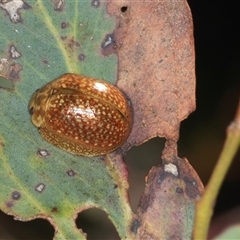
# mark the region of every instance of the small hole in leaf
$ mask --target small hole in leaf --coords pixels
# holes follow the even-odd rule
[[[1,239],[10,239],[10,235],[12,240],[13,239],[24,239],[45,240],[52,240],[54,235],[54,230],[50,223],[46,220],[42,219],[36,219],[32,221],[25,222],[19,221],[13,219],[13,216],[7,215],[0,211],[1,234]]]
[[[121,6],[121,12],[124,13],[127,11],[128,7],[127,6],[123,6],[122,8]]]
[[[93,208],[94,209],[89,209],[84,211],[79,214],[77,219],[76,222],[77,227],[87,234],[87,239],[90,240],[102,239],[107,240],[116,240],[120,239],[118,234],[114,226],[108,218],[106,213],[103,211],[99,209]]]
[[[165,139],[161,138],[154,138],[143,144],[139,146],[135,147],[128,151],[126,157],[126,161],[129,173],[129,186],[130,184],[129,191],[130,201],[132,209],[135,212],[139,203],[139,201],[145,186],[145,178],[148,174],[149,170],[154,166],[161,164],[161,159],[162,151],[164,147]]]

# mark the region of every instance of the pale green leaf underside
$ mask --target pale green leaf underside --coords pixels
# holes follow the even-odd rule
[[[215,236],[214,240],[225,240],[229,239],[234,240],[240,239],[240,225],[238,224],[239,225],[234,225],[229,227],[226,229],[220,234],[216,237]]]

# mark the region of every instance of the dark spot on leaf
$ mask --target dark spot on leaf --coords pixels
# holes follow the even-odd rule
[[[21,57],[21,54],[14,45],[10,45],[9,49],[8,53],[9,51],[9,54],[10,58],[15,59],[17,59]]]
[[[131,226],[131,231],[136,234],[137,234],[137,231],[140,226],[141,226],[141,222],[137,219],[134,219]]]
[[[52,213],[58,212],[58,208],[57,207],[53,207],[51,210]]]
[[[85,61],[86,57],[86,55],[81,53],[80,55],[79,53],[78,60],[81,61]]]
[[[127,11],[128,7],[126,6],[122,6],[121,8],[121,12],[124,13]]]
[[[91,7],[98,8],[100,5],[100,0],[92,0],[91,5],[93,6]]]
[[[12,199],[14,200],[18,200],[22,197],[21,196],[20,192],[16,191],[13,191],[11,195]]]
[[[107,34],[104,39],[101,45],[102,48],[105,49],[109,47],[114,45],[115,44],[114,35],[112,34]]]
[[[161,59],[160,58],[159,63],[162,63],[163,61],[163,59]]]
[[[69,41],[68,44],[68,45],[72,50],[76,48],[80,47],[80,43],[74,40],[73,36]]]
[[[67,22],[62,22],[61,24],[61,28],[64,29],[68,27],[69,25],[69,23]]]
[[[54,5],[54,10],[58,11],[62,11],[64,7],[65,3],[64,0],[52,0],[52,1]]]
[[[45,158],[51,155],[49,153],[47,150],[43,149],[39,149],[37,152],[38,156],[43,157],[41,158]]]
[[[77,174],[71,169],[67,171],[68,176],[73,176]]]
[[[195,181],[196,180],[188,177],[184,177],[183,180],[185,182],[186,186],[186,191],[185,189],[187,196],[189,196],[191,198],[195,199],[199,194],[198,185],[197,187],[197,182]]]
[[[113,32],[112,34],[107,34],[104,39],[101,45],[102,50],[102,54],[105,56],[107,56],[111,54],[115,53],[117,46],[115,40]]]
[[[50,64],[49,63],[47,59],[43,59],[42,62],[46,65]]]
[[[141,212],[146,212],[148,208],[152,203],[153,199],[153,196],[150,194],[144,194],[146,195],[142,195],[142,197],[140,199],[139,205],[139,209],[141,209]]]
[[[0,138],[0,146],[2,147],[6,146],[5,145]]]
[[[13,207],[13,202],[12,201],[8,201],[7,203],[6,201],[6,206],[9,208]]]
[[[118,185],[116,184],[114,184],[114,189],[118,188]]]
[[[8,74],[11,79],[16,81],[19,80],[20,80],[20,78],[19,74],[22,69],[22,66],[20,64],[14,63],[12,65],[11,63],[9,74]]]
[[[46,186],[44,185],[46,184],[40,183],[36,185],[35,190],[40,193],[42,193],[44,190]]]
[[[179,194],[183,193],[183,189],[179,187],[176,188],[176,193],[180,193]]]
[[[67,36],[61,36],[61,40],[63,40],[63,41],[67,39]]]
[[[162,172],[161,173],[157,179],[157,183],[160,184],[162,183],[165,178],[165,174],[166,173]]]

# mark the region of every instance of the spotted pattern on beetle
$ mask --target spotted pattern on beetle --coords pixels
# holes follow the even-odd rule
[[[121,146],[128,136],[131,130],[132,124],[131,111],[127,100],[118,88],[104,81],[75,74],[63,74],[60,78],[54,80],[35,92],[30,101],[29,108],[32,115],[32,123],[39,128],[39,131],[43,138],[54,145],[71,153],[87,156],[91,156],[102,155],[110,152]]]

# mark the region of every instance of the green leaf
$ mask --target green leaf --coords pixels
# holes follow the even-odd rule
[[[226,229],[220,234],[216,237],[215,236],[214,240],[221,240],[232,239],[230,240],[236,239],[240,239],[240,225],[234,225],[236,226],[231,226]]]
[[[117,57],[113,54],[103,54],[105,49],[113,44],[112,34],[115,26],[115,20],[106,12],[106,3],[97,1],[40,1],[29,1],[25,2],[12,0],[6,3],[0,3],[0,77],[0,205],[0,209],[8,214],[14,215],[17,220],[30,220],[36,218],[44,218],[49,220],[56,229],[55,239],[85,239],[85,235],[76,228],[75,221],[78,212],[91,207],[99,207],[108,213],[110,218],[117,228],[121,238],[125,238],[128,234],[127,226],[131,219],[131,212],[127,197],[126,171],[121,159],[116,155],[107,156],[105,160],[98,158],[87,158],[73,155],[56,148],[42,139],[37,130],[31,122],[28,107],[29,100],[34,91],[51,80],[67,72],[71,72],[99,78],[114,83],[117,73]]]

